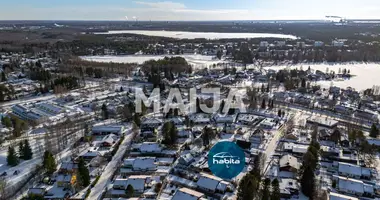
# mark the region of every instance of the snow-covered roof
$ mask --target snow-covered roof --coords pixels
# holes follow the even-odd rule
[[[281,157],[280,162],[280,167],[285,167],[290,166],[296,169],[299,169],[299,164],[297,158],[293,156],[289,155],[285,155]]]
[[[187,188],[181,188],[177,190],[172,199],[173,200],[197,200],[202,197],[204,196],[204,194]]]
[[[338,186],[339,190],[347,191],[351,191],[357,193],[364,193],[364,184],[362,181],[358,180],[334,175],[334,178],[338,178]]]
[[[136,158],[134,162],[133,163],[133,170],[136,171],[157,170],[156,169],[155,158],[149,157],[139,157],[141,158]]]
[[[222,181],[223,180],[215,176],[204,173],[201,173],[201,175],[198,181],[197,182],[198,187],[204,188],[213,191],[215,191],[220,181]]]
[[[101,125],[99,126],[95,126],[92,128],[92,132],[95,133],[102,133],[107,132],[116,134],[120,134],[123,133],[124,129],[124,126],[120,125]]]
[[[356,176],[361,176],[362,174],[362,167],[357,165],[347,163],[339,162],[338,171],[342,173],[349,174]]]
[[[139,148],[142,153],[159,153],[163,150],[162,149],[159,144],[160,143],[150,142],[144,142]]]
[[[353,197],[337,193],[331,192],[330,191],[329,198],[331,200],[360,200],[357,198]]]

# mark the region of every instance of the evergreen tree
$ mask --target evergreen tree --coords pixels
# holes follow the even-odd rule
[[[13,167],[14,166],[18,165],[19,164],[19,160],[17,156],[14,148],[10,146],[8,147],[7,162],[8,165]]]
[[[134,189],[132,185],[128,184],[127,188],[126,188],[125,192],[128,197],[133,197],[134,195]]]
[[[261,87],[261,92],[264,93],[265,91],[265,87],[263,83]]]
[[[4,71],[2,71],[1,76],[1,81],[3,82],[7,81],[6,75]]]
[[[220,113],[223,113],[223,110],[225,105],[225,101],[223,99],[220,105]]]
[[[102,115],[103,119],[109,119],[109,112],[107,107],[106,104],[103,104],[101,108],[102,112]]]
[[[370,137],[375,138],[377,138],[379,135],[379,130],[375,124],[372,124],[370,132]]]
[[[237,200],[253,200],[254,198],[254,191],[258,191],[255,189],[258,188],[259,184],[256,179],[252,174],[248,173],[240,180],[237,193]]]
[[[25,160],[29,160],[33,158],[33,153],[29,143],[28,140],[24,140],[24,147],[23,151],[24,149],[23,157],[24,155],[23,159]]]
[[[141,125],[141,122],[140,115],[137,113],[136,112],[133,116],[133,120],[136,125],[139,126]]]
[[[281,109],[279,109],[278,112],[278,117],[281,117]]]
[[[174,116],[179,116],[179,110],[180,109],[176,108],[174,110]]]
[[[132,113],[128,105],[129,104],[125,104],[123,107],[122,113],[123,117],[124,120],[127,121],[131,120],[132,118]]]
[[[277,178],[273,180],[271,184],[272,188],[272,192],[270,198],[270,200],[280,200],[281,197],[280,192],[279,182]]]
[[[269,93],[270,91],[270,87],[269,82],[267,85],[266,92]]]
[[[304,88],[306,87],[306,79],[303,78],[301,82],[301,87]]]
[[[301,190],[304,195],[310,198],[313,196],[315,187],[315,176],[314,171],[311,166],[308,166],[304,167],[300,182],[301,184]]]
[[[165,122],[162,128],[163,139],[162,143],[167,145],[171,145],[175,144],[175,143],[177,139],[177,131],[175,126],[173,122]]]
[[[262,193],[261,191],[262,196],[261,200],[269,200],[270,198],[270,186],[271,182],[269,178],[266,178],[264,181],[263,186]]]
[[[81,158],[79,159],[78,168],[78,173],[80,180],[80,182],[83,187],[88,187],[86,186],[90,185],[90,178],[89,171],[85,164],[85,162],[83,158]]]
[[[19,143],[19,148],[18,155],[20,159],[24,159],[25,155],[25,150],[24,143],[22,142]]]
[[[266,103],[264,98],[262,101],[262,103],[261,108],[264,109],[266,108]]]
[[[56,162],[53,156],[49,151],[45,151],[44,154],[43,165],[47,173],[48,174],[50,175],[54,173],[55,172],[57,167]]]
[[[196,98],[196,113],[200,113],[201,111],[200,106],[200,102],[199,98]]]

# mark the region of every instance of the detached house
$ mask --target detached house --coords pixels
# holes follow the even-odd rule
[[[206,196],[202,193],[198,192],[197,191],[186,188],[181,188],[179,189],[178,189],[171,200],[199,200]]]
[[[280,171],[287,171],[296,173],[299,169],[300,166],[299,165],[297,158],[291,155],[285,155],[281,157],[280,162]]]

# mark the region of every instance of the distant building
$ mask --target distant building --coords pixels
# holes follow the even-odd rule
[[[268,41],[261,41],[259,45],[261,47],[268,47],[269,45]]]
[[[324,45],[325,44],[321,41],[315,41],[314,43],[314,47],[320,47]]]
[[[296,45],[297,48],[305,48],[306,45],[305,42],[297,42]]]
[[[343,47],[344,45],[344,40],[333,40],[332,42],[332,46],[337,47]]]

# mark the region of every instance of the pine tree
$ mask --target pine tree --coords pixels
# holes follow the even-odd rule
[[[86,186],[90,185],[90,177],[88,168],[86,167],[85,162],[83,158],[80,158],[79,160],[78,167],[78,171],[81,185],[84,187],[88,187]]]
[[[24,140],[24,158],[22,159],[27,160],[29,160],[33,158],[33,153],[29,143],[28,140]]]
[[[314,192],[315,184],[315,176],[314,171],[311,166],[307,166],[305,167],[304,167],[302,176],[301,177],[300,184],[301,182],[301,189],[303,194],[308,197],[312,197]]]
[[[1,81],[3,82],[7,81],[7,79],[4,71],[2,71],[1,76]]]
[[[279,109],[278,112],[278,117],[281,117],[281,109]]]
[[[20,159],[24,159],[25,157],[25,150],[24,143],[22,142],[19,143],[19,148],[18,155]]]
[[[109,117],[109,112],[107,107],[106,104],[103,104],[101,108],[102,112],[103,119],[108,119]]]
[[[281,196],[280,195],[280,190],[279,183],[278,179],[274,179],[271,184],[272,188],[272,191],[271,195],[270,200],[280,200]]]
[[[260,193],[262,193],[262,197],[261,200],[269,200],[270,198],[270,186],[271,182],[269,178],[267,178],[264,180],[262,192]]]
[[[56,162],[53,156],[49,151],[45,151],[44,153],[43,166],[45,169],[48,175],[49,173],[50,175],[54,173],[55,172],[57,167]]]
[[[225,102],[223,99],[220,105],[220,113],[223,113],[223,110],[225,106]]]
[[[13,167],[14,166],[18,165],[19,164],[19,160],[17,156],[14,148],[10,146],[8,149],[7,159],[7,163],[8,165]]]
[[[375,138],[377,138],[379,135],[379,130],[375,124],[372,124],[370,132],[370,137]]]
[[[254,198],[254,192],[252,191],[258,191],[254,189],[259,187],[257,186],[260,184],[258,184],[255,178],[252,174],[248,173],[240,180],[237,193],[237,200],[253,200]]]
[[[134,195],[134,189],[132,185],[128,184],[127,188],[126,188],[125,192],[128,197],[133,197]]]
[[[133,116],[133,120],[136,125],[139,126],[141,125],[141,122],[140,115],[137,113],[136,112]]]
[[[262,103],[261,108],[264,109],[266,108],[266,103],[264,98],[262,101]]]
[[[265,87],[263,83],[261,87],[261,92],[264,93],[265,91]]]

